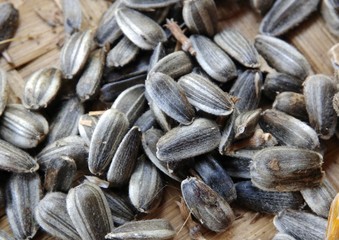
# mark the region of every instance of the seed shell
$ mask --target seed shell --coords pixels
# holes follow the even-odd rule
[[[339,19],[338,8],[335,7],[335,0],[334,1],[330,0],[323,0],[321,4],[321,12],[322,16],[324,19],[328,28],[334,35],[339,36]]]
[[[235,133],[235,139],[237,140],[245,138],[252,136],[258,123],[260,116],[262,110],[260,108],[258,109],[242,113],[237,117],[234,123]]]
[[[12,3],[4,2],[0,4],[0,12],[2,13],[0,17],[0,41],[5,41],[3,40],[9,39],[13,37],[18,27],[19,23],[19,11],[14,7]],[[9,45],[11,43],[9,42],[0,45],[0,52],[4,51]]]
[[[132,42],[126,37],[123,37],[109,52],[107,55],[106,62],[106,66],[109,67],[116,67],[116,68],[125,66],[131,62],[135,59],[139,52],[139,48]]]

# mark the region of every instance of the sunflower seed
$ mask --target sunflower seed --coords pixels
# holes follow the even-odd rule
[[[93,133],[98,121],[98,117],[96,116],[92,116],[88,114],[85,114],[80,117],[78,125],[78,130],[80,135],[89,147]]]
[[[297,239],[301,239],[316,240],[325,239],[326,226],[327,222],[325,219],[309,213],[301,211],[291,210],[287,209],[279,213],[273,220],[274,225],[280,232],[288,234],[292,236]]]
[[[278,36],[284,34],[304,21],[312,12],[316,10],[319,2],[319,0],[276,0],[270,11],[266,14],[261,23],[259,31],[263,34],[271,35],[274,36]]]
[[[9,39],[13,37],[18,27],[19,23],[19,14],[18,10],[14,7],[12,3],[5,2],[0,4],[0,12],[2,13],[0,19],[0,41],[5,41],[3,40]],[[9,45],[11,43],[9,42],[0,45],[0,52],[4,51]]]
[[[32,239],[35,235],[38,229],[38,225],[34,218],[34,213],[37,206],[40,200],[42,194],[39,175],[36,173],[29,173],[27,174],[12,174],[9,179],[6,188],[6,211],[9,223],[13,233],[16,239]]]
[[[47,121],[41,114],[29,111],[23,106],[19,104],[9,104],[6,108],[0,120],[0,134],[3,139],[16,146],[22,148],[34,148],[44,139],[47,134],[49,130],[49,126]]]
[[[294,76],[303,80],[310,74],[311,70],[311,66],[306,59],[296,48],[284,41],[274,37],[266,36],[262,35],[258,35],[255,39],[255,46],[259,52],[264,58],[268,64],[279,72],[285,73]],[[290,0],[285,1],[290,3]],[[284,0],[279,2],[285,2]],[[294,0],[293,0],[295,2],[299,2]]]
[[[141,137],[142,135],[138,127],[133,126],[127,133],[122,140],[118,147],[110,165],[109,169],[107,173],[107,179],[111,184],[111,186],[116,187],[122,186],[128,182],[131,175],[135,166],[139,151],[139,147],[141,143]]]
[[[150,50],[155,48],[159,42],[163,42],[166,41],[166,35],[162,28],[154,21],[150,18],[139,12],[128,8],[121,8],[116,11],[116,19],[119,26],[125,35],[127,37],[137,46],[142,49]]]
[[[65,43],[61,51],[61,56],[60,63],[62,74],[63,72],[63,77],[67,79],[71,79],[80,72],[80,70],[84,67],[91,50],[92,32],[89,30],[82,33],[81,32],[75,33],[71,36],[69,40]]]
[[[337,192],[334,187],[329,181],[326,177],[325,177],[322,183],[319,187],[303,189],[301,192],[302,195],[308,205],[312,210],[314,212],[319,216],[321,216],[325,218],[328,218],[329,211],[330,209],[331,203],[335,197]]]
[[[184,21],[186,25],[191,32],[195,34],[203,34],[209,36],[213,36],[217,29],[218,21],[216,13],[217,9],[214,1],[208,0],[194,0],[190,1],[183,1],[183,8],[182,13]]]
[[[154,49],[149,61],[148,73],[155,65],[157,63],[163,58],[166,57],[166,50],[164,45],[161,41]]]
[[[22,100],[24,107],[29,109],[36,110],[42,108],[46,108],[51,101],[55,98],[61,86],[61,71],[55,68],[46,68],[35,72],[28,79],[25,83],[24,91]]]
[[[319,153],[304,149],[280,146],[281,147],[272,147],[261,150],[254,155],[252,164],[251,165],[251,180],[254,186],[266,191],[279,191],[283,192],[294,191],[298,191],[307,188],[320,186],[324,173],[322,170],[323,157]]]
[[[259,122],[260,125],[263,130],[270,133],[277,139],[280,144],[288,146],[295,147],[311,149],[317,149],[320,145],[319,140],[317,134],[314,129],[313,129],[303,122],[298,119],[288,115],[280,111],[272,109],[267,109],[269,110],[264,111]]]
[[[229,153],[224,157],[225,161],[220,161],[220,162],[223,166],[228,174],[232,177],[237,178],[251,179],[250,172],[250,164],[253,160],[253,156],[259,151],[257,150],[251,150],[243,149],[236,152],[231,152]]]
[[[323,0],[321,6],[321,12],[322,16],[325,20],[326,24],[328,28],[334,35],[339,36],[339,17],[338,8],[335,7],[335,5],[334,1],[330,0]]]
[[[148,110],[142,114],[136,121],[134,124],[134,126],[138,126],[140,130],[142,133],[145,132],[156,125],[156,120],[154,115],[152,111],[150,110]]]
[[[128,120],[125,115],[121,112],[115,109],[109,109],[101,116],[94,130],[90,145],[88,163],[89,169],[93,174],[102,175],[106,169],[109,165],[118,147],[118,146],[128,129],[129,124]]]
[[[298,93],[290,92],[282,92],[276,96],[275,100],[272,106],[272,108],[286,113],[287,114],[306,122],[308,121],[308,115],[306,109],[305,100],[303,95]]]
[[[237,75],[235,64],[233,62],[223,50],[208,38],[200,35],[191,35],[190,39],[194,48],[196,52],[196,58],[199,64],[203,69],[206,73],[214,79],[220,82],[226,82],[235,78]]]
[[[227,121],[221,133],[221,138],[218,149],[220,154],[223,155],[227,153],[231,144],[234,139],[235,135],[235,129],[234,127],[235,121],[239,114],[239,112],[237,108],[236,107]]]
[[[58,192],[52,192],[54,193],[49,193],[41,200],[36,208],[35,212],[35,216],[36,220],[41,227],[47,232],[53,236],[65,240],[79,240],[81,239],[76,230],[67,211],[66,206],[66,194]]]
[[[195,164],[193,168],[199,175],[204,183],[205,183],[221,196],[229,203],[233,202],[237,197],[234,183],[230,177],[215,158],[209,154],[208,155],[204,155],[197,158],[197,162]]]
[[[148,9],[161,8],[166,7],[173,4],[177,3],[180,0],[146,0],[142,1],[134,0],[124,0],[124,2],[127,6],[132,8],[148,10]]]
[[[191,124],[194,119],[195,112],[193,108],[188,101],[186,97],[182,88],[170,77],[160,72],[155,73],[151,74],[145,83],[146,91],[151,100],[153,100],[156,105],[169,116],[179,122],[186,125]]]
[[[296,240],[295,238],[288,234],[278,232],[277,235],[276,233],[272,240]]]
[[[122,67],[133,61],[135,59],[139,52],[139,48],[126,37],[123,37],[109,52],[107,55],[106,62],[106,66],[109,67],[114,67],[119,68],[117,67]]]
[[[190,103],[197,108],[208,113],[216,115],[229,115],[232,113],[234,106],[230,95],[229,95],[208,79],[198,74],[194,73],[189,74],[184,76],[179,79],[178,83],[183,89]]]
[[[6,106],[8,101],[9,93],[8,77],[6,71],[1,68],[0,69],[0,116],[1,116]]]
[[[263,77],[261,71],[251,70],[247,70],[241,74],[235,82],[230,90],[230,94],[240,99],[234,104],[238,109],[241,112],[257,109],[261,98],[261,90],[263,83]]]
[[[102,78],[105,59],[105,53],[103,49],[98,49],[91,53],[84,71],[81,76],[76,86],[76,92],[81,101],[85,101],[94,97],[98,92],[100,87],[101,79]]]
[[[60,103],[61,107],[56,114],[52,120],[52,122],[50,125],[50,130],[46,140],[46,144],[50,144],[60,139],[73,135],[77,135],[78,131],[78,123],[80,118],[84,113],[84,107],[77,97],[72,97],[67,100]]]
[[[63,0],[62,3],[62,7],[64,19],[64,26],[65,32],[71,35],[76,32],[77,32],[81,29],[82,21],[82,14],[81,5],[79,0]]]
[[[310,124],[315,130],[318,134],[320,138],[326,140],[330,138],[334,135],[337,122],[337,116],[333,108],[332,100],[336,90],[335,82],[331,78],[324,75],[319,74],[308,77],[304,83],[304,94],[306,107],[308,114]]]
[[[266,75],[265,81],[263,87],[264,93],[266,96],[272,100],[274,100],[276,96],[280,93],[288,91],[289,92],[303,93],[302,92],[302,86],[303,80],[302,80],[298,78],[287,74],[281,73],[270,73]]]
[[[68,194],[66,200],[67,211],[70,217],[75,228],[79,234],[81,238],[85,240],[104,239],[105,235],[113,229],[113,222],[111,212],[109,208],[108,203],[101,189],[97,186],[91,183],[82,183],[76,187],[71,189]]]
[[[163,73],[173,78],[174,79],[176,79],[182,76],[191,72],[193,68],[193,64],[191,58],[183,51],[178,51],[170,54],[162,58],[156,63],[154,65],[150,70],[148,74],[149,78],[153,73],[159,72]]]
[[[181,185],[181,189],[183,197],[187,206],[194,216],[198,219],[200,223],[209,229],[215,232],[221,232],[226,230],[231,225],[235,218],[234,214],[231,208],[224,198],[222,197],[203,182],[194,178],[189,178],[182,181]]]
[[[114,102],[111,107],[116,109],[124,113],[131,124],[135,124],[134,123],[140,115],[145,111],[146,105],[146,100],[144,95],[145,89],[145,85],[143,84],[138,84],[123,91]]]
[[[55,159],[59,159],[65,157],[72,159],[76,162],[77,169],[87,169],[88,147],[85,141],[81,137],[77,136],[70,136],[65,138],[60,139],[48,145],[43,149],[41,151],[37,156],[37,160],[40,166],[41,170],[45,171],[48,167],[49,163]]]
[[[98,25],[97,30],[96,30],[94,39],[99,46],[102,47],[108,44],[111,44],[119,38],[122,34],[122,32],[117,22],[116,17],[116,11],[119,7],[123,6],[122,1],[123,0],[117,0],[110,6],[102,16]]]
[[[258,109],[242,113],[237,117],[234,124],[235,132],[235,138],[236,140],[246,138],[252,136],[258,123],[262,109],[260,108]]]
[[[220,32],[214,36],[214,41],[228,54],[238,62],[247,67],[252,68],[259,68],[260,66],[259,59],[259,55],[253,44],[248,41],[241,33],[235,30],[224,29],[224,30]]]
[[[298,210],[302,208],[305,204],[303,198],[299,192],[270,192],[261,190],[253,185],[250,181],[245,181],[243,182],[239,182],[235,185],[237,193],[237,203],[246,208],[254,211],[263,213],[276,214],[281,211],[285,209],[294,209]]]
[[[145,220],[137,221],[126,223],[120,227],[116,228],[110,233],[107,234],[105,238],[108,239],[122,240],[125,239],[155,239],[161,240],[166,239],[172,239],[176,234],[176,232],[168,221],[164,219],[154,219],[150,220]]]
[[[153,101],[148,101],[148,102],[150,109],[154,115],[156,121],[162,130],[166,132],[172,129],[172,125],[174,125],[175,124],[173,119],[172,119],[165,114]]]
[[[266,14],[266,13],[271,7],[275,1],[276,0],[250,0],[250,4],[253,9],[257,12],[262,15]]]
[[[133,205],[139,212],[146,213],[150,212],[156,209],[160,203],[161,199],[162,199],[163,183],[161,176],[156,167],[143,155],[138,158],[136,167],[130,179],[129,186],[129,197]]]
[[[218,126],[214,121],[202,118],[194,120],[191,125],[187,126],[181,126],[174,128],[168,132],[162,137],[159,140],[157,144],[157,150],[156,154],[159,159],[166,162],[171,161],[180,161],[180,160],[200,155],[211,151],[218,147],[220,141],[221,135]]]

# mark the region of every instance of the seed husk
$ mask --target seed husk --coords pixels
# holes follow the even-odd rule
[[[168,221],[164,219],[153,219],[151,220],[145,220],[129,222],[119,227],[114,229],[111,233],[109,233],[104,237],[107,239],[123,240],[125,239],[136,240],[141,239],[150,240],[155,239],[160,240],[171,239],[175,236],[176,232]]]
[[[189,74],[184,76],[179,79],[178,83],[183,89],[190,103],[197,108],[208,113],[216,115],[221,115],[226,116],[231,114],[234,108],[234,104],[232,100],[230,95],[213,83],[208,79],[198,74],[194,73]]]
[[[105,196],[102,191],[99,187],[91,183],[85,182],[70,190],[67,196],[66,201],[67,211],[70,217],[75,228],[79,234],[81,238],[85,240],[104,239],[105,235],[112,230],[114,226],[110,209],[107,201]]]
[[[319,140],[317,134],[314,129],[309,126],[305,123],[298,119],[280,111],[272,109],[268,109],[262,113],[259,123],[261,127],[264,131],[272,134],[278,141],[282,145],[294,147],[304,148],[314,150],[312,149],[317,149],[320,145]]]
[[[261,190],[253,185],[250,181],[246,181],[242,182],[235,183],[235,185],[237,192],[237,203],[251,210],[262,213],[276,214],[281,211],[285,209],[291,209],[300,210],[305,204],[303,198],[299,192],[273,192],[265,191]]]
[[[81,101],[85,101],[91,99],[98,94],[102,78],[105,61],[105,53],[103,49],[99,49],[92,52],[85,67],[85,69],[80,78],[76,86],[76,92]]]
[[[277,0],[271,8],[270,10],[265,16],[261,23],[259,31],[264,34],[275,36],[279,36],[286,33],[291,29],[295,27],[305,20],[312,12],[316,10],[319,2],[319,0]]]
[[[253,44],[248,41],[241,33],[235,30],[225,29],[214,36],[214,41],[229,55],[238,62],[246,67],[251,68],[260,68],[259,55]]]
[[[1,41],[12,38],[14,35],[18,27],[19,23],[19,11],[14,7],[12,3],[5,2],[0,4],[0,12],[2,13],[0,19],[0,41]],[[8,42],[0,45],[0,52],[2,52],[9,46],[10,42]]]
[[[242,113],[237,117],[234,124],[235,132],[235,139],[237,140],[246,138],[252,136],[258,123],[262,109],[260,108],[258,109]]]
[[[272,67],[279,72],[288,74],[294,76],[303,80],[310,74],[311,70],[311,66],[303,55],[294,47],[288,43],[284,41],[277,38],[263,35],[258,35],[255,39],[255,46],[259,52],[271,67]],[[290,3],[290,0],[285,1]],[[284,0],[278,2],[284,2]]]
[[[201,35],[191,35],[190,40],[194,49],[196,52],[196,58],[199,64],[208,75],[214,79],[220,82],[226,82],[234,79],[237,75],[235,64],[233,62],[223,50],[210,39]]]
[[[187,125],[191,124],[194,119],[195,113],[193,108],[189,102],[185,94],[183,89],[170,77],[160,72],[152,73],[145,82],[146,92],[150,99],[165,113],[172,118],[181,123]]]
[[[251,172],[251,180],[254,186],[266,191],[277,191],[282,192],[295,191],[299,191],[306,188],[315,187],[320,185],[324,176],[324,172],[322,170],[323,157],[319,153],[309,150],[290,147],[278,146],[280,147],[272,147],[261,150],[254,155],[250,170]]]
[[[4,111],[8,101],[9,93],[8,76],[5,70],[1,68],[0,69],[0,116],[2,115],[3,111]]]
[[[150,50],[155,48],[159,42],[163,42],[166,41],[166,35],[163,29],[154,21],[152,19],[141,13],[132,9],[126,8],[119,8],[116,12],[116,19],[119,26],[126,37],[137,46],[142,49]]]
[[[32,74],[25,83],[24,91],[22,100],[25,107],[29,109],[36,110],[47,107],[51,101],[55,98],[61,86],[61,79],[62,75],[60,70],[55,68],[44,68]]]
[[[98,25],[97,30],[96,30],[94,39],[99,46],[102,47],[108,44],[111,44],[119,38],[122,34],[122,32],[117,22],[116,17],[116,10],[123,5],[121,0],[117,0],[112,4],[111,5],[102,16]]]
[[[76,230],[67,211],[66,206],[66,194],[59,192],[52,192],[54,193],[49,193],[41,200],[36,208],[35,213],[35,217],[38,224],[47,232],[53,236],[65,240],[79,240],[81,239]]]
[[[279,213],[273,220],[275,226],[279,232],[285,233],[290,235],[297,239],[301,239],[316,240],[325,239],[326,225],[327,221],[324,219],[315,215],[306,212],[287,209]]]
[[[80,31],[82,23],[82,14],[81,5],[79,0],[63,0],[62,3],[62,7],[64,19],[64,29],[67,34],[71,35],[76,32]]]
[[[321,6],[321,12],[322,16],[324,19],[328,28],[334,35],[339,36],[339,21],[338,8],[335,7],[335,5],[334,1],[330,0],[323,0]]]
[[[63,46],[60,57],[61,57],[60,62],[61,70],[65,79],[72,79],[75,75],[79,73],[82,68],[84,67],[91,50],[92,33],[89,29],[88,31],[74,33]]]
[[[116,67],[116,68],[125,66],[131,62],[135,59],[139,52],[139,48],[132,42],[126,37],[123,37],[109,52],[107,55],[106,62],[106,66],[109,67]]]
[[[237,108],[235,108],[228,120],[226,122],[221,132],[221,138],[218,149],[220,154],[223,155],[227,153],[229,148],[234,139],[235,135],[235,131],[234,124],[235,126],[235,121],[239,114],[239,112]]]
[[[137,164],[131,177],[129,183],[129,197],[134,207],[140,212],[144,213],[148,213],[156,209],[159,205],[162,198],[163,186],[163,182],[160,174],[155,166],[147,159],[145,155],[141,155],[137,160]]]
[[[93,133],[98,121],[98,117],[96,116],[92,116],[88,114],[85,114],[80,117],[78,125],[78,130],[80,135],[89,147]]]
[[[115,109],[109,109],[101,116],[94,130],[91,141],[89,150],[89,154],[88,163],[89,169],[93,174],[102,175],[111,162],[114,155],[120,143],[128,129],[129,123],[128,119],[126,118],[125,114]]]
[[[141,143],[141,137],[142,135],[138,127],[134,126],[128,131],[122,140],[117,149],[115,153],[107,173],[107,179],[110,183],[111,186],[116,187],[122,186],[128,183],[130,177],[134,169],[135,165],[138,155],[139,151],[139,147]]]
[[[337,192],[334,187],[329,180],[325,177],[322,183],[319,187],[303,189],[301,192],[302,195],[308,205],[312,210],[314,212],[319,216],[326,218],[328,218],[329,211],[330,209],[331,203],[335,197]]]
[[[39,143],[43,141],[49,131],[49,126],[47,120],[41,114],[29,111],[23,106],[19,104],[9,104],[6,108],[0,120],[0,134],[3,139],[16,146],[22,148],[27,149],[36,147]]]
[[[217,9],[214,1],[206,0],[193,0],[189,1],[183,1],[183,8],[182,13],[184,21],[186,25],[191,32],[195,34],[200,34],[210,36],[210,37],[214,35],[217,29],[218,21],[216,13]]]
[[[215,232],[220,232],[224,231],[230,227],[235,218],[234,214],[231,208],[224,198],[222,197],[203,182],[193,177],[184,180],[181,184],[181,189],[183,197],[187,206],[192,213],[195,218],[199,220],[200,223],[209,229]]]
[[[334,110],[332,102],[334,94],[336,93],[336,88],[334,80],[327,76],[320,74],[319,74],[308,77],[304,83],[304,94],[306,107],[308,114],[310,124],[315,130],[318,134],[320,138],[325,140],[330,139],[334,135],[337,122],[337,115]]]
[[[157,152],[156,154],[159,159],[166,162],[171,161],[180,161],[180,160],[200,155],[211,151],[218,147],[221,137],[221,135],[218,126],[214,121],[202,118],[194,120],[191,125],[187,126],[181,126],[174,128],[168,132],[160,138],[157,144]]]
[[[41,187],[40,179],[38,173],[29,173],[25,174],[12,174],[9,179],[6,188],[6,212],[10,226],[14,235],[16,239],[32,239],[35,235],[38,230],[38,225],[35,220],[34,216],[35,210],[40,200],[42,194]]]

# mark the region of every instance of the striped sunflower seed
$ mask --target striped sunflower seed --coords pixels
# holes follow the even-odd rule
[[[250,170],[251,172],[251,180],[254,186],[266,191],[281,191],[279,192],[299,191],[306,188],[315,187],[320,185],[324,176],[324,172],[322,170],[323,157],[319,153],[304,149],[280,146],[281,147],[272,147],[261,150],[254,155]]]
[[[78,125],[78,130],[80,135],[89,147],[93,133],[98,121],[98,117],[96,116],[92,116],[88,114],[85,114],[80,117]]]
[[[235,30],[224,29],[224,30],[220,32],[214,36],[214,41],[229,55],[238,62],[246,67],[253,68],[259,68],[260,66],[259,59],[259,55],[253,44],[248,41],[241,33]]]
[[[120,143],[128,129],[129,124],[128,120],[125,115],[125,114],[115,109],[109,109],[101,116],[94,130],[91,141],[89,149],[89,153],[88,164],[89,169],[93,174],[102,175],[111,162],[114,155]]]
[[[4,69],[0,68],[0,116],[2,115],[3,111],[4,111],[8,101],[9,93],[8,77],[6,72]]]
[[[295,238],[288,234],[283,233],[279,232],[276,234],[275,235],[272,240],[296,240]]]
[[[146,10],[156,8],[162,8],[176,3],[180,1],[178,0],[145,0],[141,1],[135,0],[124,0],[123,2],[129,7],[137,9],[144,9]]]
[[[61,51],[61,57],[60,62],[61,70],[63,74],[63,77],[67,79],[71,79],[81,71],[84,67],[91,50],[92,32],[90,30],[83,32],[78,32],[73,34],[64,45]]]
[[[5,41],[3,40],[9,39],[13,37],[18,27],[19,23],[19,11],[14,7],[12,3],[4,2],[0,4],[0,12],[2,13],[0,19],[0,41]],[[0,52],[4,51],[9,45],[11,43],[9,42],[0,45]]]
[[[134,124],[134,126],[138,126],[141,132],[143,133],[145,132],[156,125],[156,120],[154,115],[152,111],[150,109],[145,112],[138,118]]]
[[[227,121],[223,128],[221,132],[221,138],[218,149],[220,154],[223,155],[227,153],[232,142],[233,142],[235,135],[235,129],[234,127],[235,121],[239,114],[239,112],[237,108],[235,108],[233,112]]]
[[[187,97],[189,102],[195,107],[203,111],[216,115],[229,115],[233,112],[234,104],[230,95],[213,83],[208,79],[198,74],[194,73],[189,74],[184,76],[179,79],[178,83],[183,89]]]
[[[262,35],[258,35],[255,39],[255,46],[259,52],[268,63],[268,64],[279,72],[285,73],[294,76],[303,80],[310,74],[311,70],[311,66],[306,59],[296,48],[284,41],[274,37],[266,36]],[[285,1],[290,3],[290,0]],[[279,2],[285,2],[284,0]],[[293,0],[295,2],[299,2],[294,0]]]
[[[235,219],[234,213],[229,205],[226,200],[204,183],[194,177],[183,180],[181,184],[181,189],[183,197],[188,208],[199,222],[206,227],[211,230],[215,232],[220,232],[224,231],[229,228],[232,223]]]
[[[36,147],[39,143],[43,141],[49,131],[49,126],[47,120],[41,114],[29,111],[23,106],[19,104],[9,104],[6,108],[0,120],[0,134],[3,139],[16,146],[24,149]]]
[[[49,104],[56,96],[61,86],[61,81],[62,76],[61,71],[55,68],[44,68],[34,73],[29,77],[25,83],[24,91],[22,101],[24,106],[28,109],[37,110],[37,109],[46,108]]]
[[[266,14],[261,23],[259,31],[263,34],[271,35],[274,36],[278,36],[284,34],[304,21],[312,12],[316,10],[319,2],[319,0],[276,0],[270,11]]]
[[[172,129],[172,126],[176,123],[174,123],[175,121],[165,114],[152,100],[148,100],[148,102],[150,109],[154,115],[156,121],[160,128],[165,132],[166,132]]]
[[[117,67],[122,67],[133,61],[135,59],[139,52],[139,48],[132,42],[126,37],[123,37],[109,52],[107,55],[106,62],[106,66],[109,67],[114,67],[119,68]]]
[[[35,213],[35,217],[38,224],[47,232],[53,236],[65,240],[79,240],[81,239],[76,230],[67,211],[66,206],[66,194],[59,192],[55,192],[51,193],[47,193],[45,197],[41,200],[36,208]]]
[[[107,201],[101,189],[97,186],[91,183],[82,183],[76,187],[71,189],[68,194],[66,200],[67,211],[71,219],[74,226],[81,238],[81,239],[86,240],[103,239],[107,233],[112,231],[114,226],[110,209]]]
[[[233,62],[223,50],[211,40],[209,38],[199,35],[192,35],[190,38],[193,47],[196,52],[196,58],[199,64],[203,69],[206,73],[214,79],[220,82],[226,82],[234,79],[237,75],[235,64]]]
[[[292,92],[282,92],[276,96],[274,103],[272,104],[272,108],[286,113],[287,114],[306,122],[308,121],[308,116],[306,108],[305,99],[303,94],[296,93]]]
[[[148,72],[153,68],[155,64],[159,62],[162,58],[166,57],[166,50],[164,45],[161,41],[154,49],[149,61]],[[168,73],[167,75],[169,75]]]
[[[160,138],[157,144],[157,150],[156,154],[159,159],[166,162],[171,161],[180,161],[180,160],[200,155],[211,151],[218,147],[221,137],[221,135],[218,126],[214,121],[202,118],[194,120],[191,125],[187,126],[181,126],[174,128],[168,132]]]
[[[66,33],[70,35],[71,35],[76,32],[80,31],[82,23],[82,14],[81,5],[79,0],[63,0],[62,3],[62,7],[64,19],[64,28]]]
[[[16,239],[32,239],[38,231],[38,225],[34,217],[35,210],[40,200],[42,193],[40,179],[38,173],[28,173],[26,174],[12,174],[9,179],[6,188],[6,212],[10,226],[14,235]]]
[[[159,42],[163,42],[166,41],[166,35],[163,29],[154,21],[152,19],[141,13],[132,9],[126,8],[119,8],[116,12],[116,19],[118,24],[125,36],[129,38],[135,45],[142,49],[150,50],[155,48]]]
[[[252,136],[259,121],[260,115],[262,110],[261,111],[261,108],[258,109],[242,113],[237,117],[234,123],[235,133],[235,139],[237,140],[245,138]]]
[[[151,74],[145,83],[146,91],[147,94],[154,103],[165,113],[172,118],[181,123],[186,125],[191,124],[194,119],[195,113],[193,108],[186,97],[183,89],[170,77],[160,72],[155,73]]]
[[[175,236],[176,233],[174,229],[168,221],[164,219],[153,219],[151,220],[147,220],[135,221],[127,223],[119,227],[114,229],[112,232],[107,234],[105,238],[108,239],[122,240],[127,239],[136,239],[134,240],[143,239],[147,240],[152,239],[156,239],[160,240],[171,239]]]
[[[336,9],[336,5],[335,1],[337,0],[323,0],[321,6],[321,10],[322,16],[325,20],[326,24],[328,28],[334,35],[339,36],[339,21],[338,6]]]

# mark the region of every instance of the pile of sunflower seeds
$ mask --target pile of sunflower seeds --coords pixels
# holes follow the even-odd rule
[[[0,205],[4,207],[15,239],[32,239],[40,228],[51,235],[61,239],[171,239],[177,234],[167,219],[136,220],[158,208],[161,203],[163,190],[169,179],[180,182],[183,201],[181,209],[198,229],[201,225],[215,232],[223,232],[230,228],[236,217],[230,204],[236,204],[260,213],[275,214],[274,223],[278,231],[274,239],[324,239],[330,205],[337,192],[322,170],[323,156],[319,139],[327,140],[339,133],[337,126],[339,111],[338,75],[330,76],[314,73],[308,61],[296,48],[279,37],[298,25],[319,8],[330,31],[339,36],[339,1],[333,0],[293,0],[249,0],[250,6],[263,17],[257,37],[253,43],[235,29],[219,29],[214,0],[117,0],[107,9],[95,31],[82,29],[81,4],[79,0],[63,0],[63,6],[66,40],[60,55],[61,68],[47,67],[32,74],[26,81],[21,104],[7,104],[8,95],[7,72],[0,70],[0,166],[5,184],[0,185]],[[18,11],[8,2],[0,5],[0,41],[14,36],[19,20]],[[339,45],[331,49],[331,59],[337,73],[339,68]],[[5,232],[0,232],[0,239],[14,239]],[[191,239],[198,239],[191,230]],[[8,46],[1,45],[1,52]],[[240,4],[233,0],[229,4]]]

